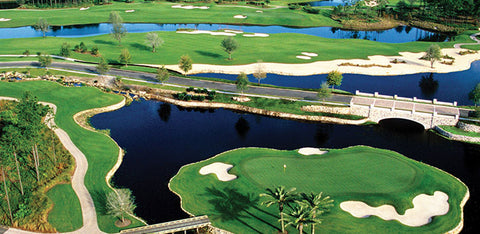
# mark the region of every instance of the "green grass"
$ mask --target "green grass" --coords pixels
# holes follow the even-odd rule
[[[181,55],[189,54],[194,63],[201,63],[227,65],[244,64],[252,63],[262,60],[266,62],[291,63],[307,63],[294,57],[304,51],[318,53],[319,57],[314,57],[307,62],[323,61],[339,59],[365,59],[371,55],[397,55],[400,51],[420,52],[425,51],[433,42],[415,42],[395,44],[389,43],[383,43],[365,40],[345,39],[330,39],[307,35],[290,33],[272,34],[266,38],[249,38],[238,35],[234,37],[240,46],[233,54],[233,60],[229,61],[226,53],[222,50],[220,43],[224,36],[178,34],[174,32],[157,32],[166,43],[159,48],[157,53],[152,53],[144,43],[145,33],[130,33],[124,38],[121,46],[108,35],[79,38],[57,38],[53,37],[43,38],[0,39],[0,54],[18,54],[28,49],[33,53],[38,52],[45,52],[51,54],[58,54],[62,43],[67,42],[72,46],[84,42],[90,50],[94,45],[98,46],[100,53],[110,62],[118,62],[118,58],[122,49],[127,48],[132,56],[132,63],[161,64],[177,64]],[[468,31],[456,37],[456,42],[436,43],[442,47],[451,47],[456,43],[473,41],[467,36],[473,31]],[[100,59],[87,54],[81,54],[72,52],[72,58],[96,62]]]
[[[72,118],[74,114],[87,109],[102,107],[117,103],[121,101],[123,97],[116,95],[103,93],[97,89],[92,87],[64,87],[54,82],[40,81],[31,81],[27,82],[18,82],[12,83],[0,82],[0,96],[20,97],[24,91],[29,90],[42,101],[50,102],[56,104],[58,109],[55,119],[56,124],[68,133],[71,139],[78,148],[84,153],[88,160],[89,168],[85,177],[85,184],[93,198],[97,212],[99,227],[106,232],[118,232],[119,228],[113,226],[116,219],[106,214],[104,208],[105,193],[110,190],[105,181],[105,177],[107,173],[113,166],[117,160],[119,149],[113,140],[109,137],[103,134],[89,131],[82,128],[76,124]],[[140,222],[133,220],[131,227],[143,225]],[[67,206],[63,209],[70,209]]]
[[[226,152],[204,161],[184,166],[170,182],[170,188],[182,197],[182,208],[195,215],[208,215],[215,226],[237,233],[276,233],[279,227],[278,218],[278,208],[273,206],[268,208],[259,204],[263,201],[258,195],[268,188],[281,185],[297,188],[297,192],[323,192],[335,199],[335,207],[328,213],[320,218],[324,221],[317,227],[318,231],[325,233],[442,233],[454,228],[460,222],[461,214],[460,203],[467,190],[466,186],[447,173],[403,156],[395,152],[362,146],[340,149],[331,149],[327,154],[316,156],[303,156],[294,151],[282,151],[260,148],[246,148]],[[359,219],[340,209],[339,205],[342,201],[353,200],[363,201],[372,206],[390,204],[396,207],[397,211],[401,214],[407,209],[412,207],[412,199],[422,193],[431,194],[439,189],[449,195],[450,210],[446,215],[434,217],[430,224],[412,228],[395,221],[385,221],[375,216]],[[238,179],[228,182],[221,182],[212,174],[203,176],[198,173],[200,168],[214,162],[222,162],[235,165],[228,173],[238,175]],[[227,199],[240,200],[242,205],[222,209],[222,203],[234,204]],[[290,227],[287,232],[295,233],[294,229]],[[237,210],[244,206],[245,210]],[[285,163],[286,171],[282,170]]]
[[[61,184],[54,187],[47,192],[47,196],[51,199],[54,205],[48,216],[48,222],[57,229],[58,232],[68,232],[76,230],[82,227],[83,223],[81,213],[81,209],[79,201],[75,193],[72,188],[71,184]]]
[[[480,45],[465,45],[460,48],[462,48],[472,50],[480,50]]]
[[[42,68],[0,68],[0,72],[17,72],[25,74],[29,71],[31,76],[36,77],[45,75],[47,72],[47,70]],[[48,71],[51,75],[66,76],[74,76],[91,77],[95,77],[98,75],[91,74],[93,75],[89,75],[84,73],[79,74],[79,73],[64,71],[63,70],[49,69]]]
[[[480,133],[472,132],[468,132],[458,128],[454,126],[449,126],[443,125],[438,127],[442,128],[444,130],[453,134],[466,136],[473,137],[479,137],[480,139]]]
[[[170,7],[176,3],[157,2],[147,3],[140,2],[125,4],[127,3],[111,2],[114,4],[92,6],[88,10],[82,11],[77,8],[48,10],[21,10],[17,9],[9,10],[2,10],[2,17],[12,19],[11,21],[5,22],[1,22],[0,27],[16,27],[30,25],[34,25],[40,17],[45,18],[51,25],[64,25],[87,24],[107,22],[110,11],[118,11],[125,22],[134,23],[198,23],[243,24],[282,25],[307,27],[308,26],[341,26],[335,21],[329,18],[331,9],[322,9],[320,14],[315,15],[306,13],[302,11],[292,11],[287,8],[274,9],[262,8],[263,13],[257,13],[255,8],[233,7],[223,5],[207,4],[194,4],[197,5],[206,5],[211,7],[207,10],[195,9],[191,10],[179,9],[174,9]],[[248,19],[236,19],[232,17],[239,14],[246,15]],[[134,13],[127,13],[124,11],[134,9]]]

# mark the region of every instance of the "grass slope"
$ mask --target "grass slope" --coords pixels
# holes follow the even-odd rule
[[[219,46],[224,36],[178,34],[174,32],[157,32],[165,42],[163,46],[158,49],[156,53],[152,53],[150,48],[145,45],[145,33],[129,33],[122,41],[122,47],[108,35],[79,38],[57,38],[53,37],[43,38],[0,39],[0,54],[20,54],[27,49],[32,53],[39,52],[45,52],[51,54],[58,54],[62,43],[66,42],[73,46],[84,42],[90,50],[94,46],[98,47],[101,54],[111,62],[117,62],[122,49],[127,48],[132,56],[132,63],[165,64],[177,64],[180,56],[186,54],[190,55],[194,63],[200,63],[228,65],[253,63],[262,60],[266,62],[291,63],[301,63],[339,59],[365,59],[371,55],[397,55],[401,51],[421,52],[426,50],[433,42],[415,42],[395,44],[353,39],[330,39],[307,35],[290,33],[272,34],[266,38],[249,38],[238,35],[234,37],[240,47],[234,52],[232,61],[227,60],[228,56]],[[450,48],[456,43],[473,41],[468,37],[473,31],[468,31],[456,37],[456,42],[435,43],[445,48]],[[100,59],[87,54],[72,53],[71,57],[84,60],[98,62]],[[295,58],[303,51],[316,53],[320,55],[307,61]]]
[[[71,185],[72,184],[61,184],[54,187],[47,192],[47,196],[51,199],[54,205],[48,216],[48,220],[50,224],[56,228],[58,232],[67,232],[76,230],[82,227],[83,223],[81,213],[81,209],[79,201]]]
[[[64,25],[87,24],[107,22],[110,11],[118,11],[125,22],[138,23],[209,23],[232,24],[249,24],[301,26],[303,27],[322,26],[340,26],[338,23],[330,18],[330,9],[322,9],[320,14],[308,14],[302,11],[292,11],[287,8],[271,9],[260,9],[264,13],[256,13],[259,9],[247,7],[234,7],[222,5],[208,4],[199,4],[208,6],[211,8],[206,10],[196,9],[191,10],[179,9],[173,9],[171,6],[178,3],[153,2],[147,3],[135,3],[111,2],[113,4],[92,6],[87,10],[81,11],[77,8],[48,10],[21,10],[17,9],[7,10],[2,10],[2,17],[13,19],[10,21],[4,22],[0,22],[0,27],[17,27],[21,26],[34,25],[40,17],[44,18],[52,25]],[[248,16],[248,19],[236,19],[232,17],[239,14]],[[126,13],[125,10],[136,10],[132,13]]]
[[[117,161],[118,153],[118,147],[112,139],[102,133],[92,132],[84,129],[77,125],[72,118],[74,114],[83,110],[101,107],[111,105],[119,102],[123,99],[121,96],[103,93],[97,89],[92,87],[64,87],[54,82],[40,81],[31,81],[27,82],[20,82],[14,83],[0,82],[0,96],[7,96],[19,98],[27,90],[31,91],[33,95],[37,96],[40,101],[54,103],[58,108],[55,121],[58,126],[67,132],[73,142],[87,157],[89,168],[85,177],[85,185],[94,199],[100,229],[106,232],[117,232],[120,230],[114,226],[115,218],[106,214],[104,207],[105,193],[110,191],[105,181],[105,177],[107,173]],[[133,220],[131,227],[143,225],[140,222]],[[70,209],[66,207],[62,209]]]
[[[182,167],[178,173],[170,182],[170,188],[182,197],[182,208],[195,215],[209,215],[214,225],[236,233],[276,233],[279,227],[277,207],[265,207],[260,204],[262,200],[259,196],[265,189],[280,185],[297,188],[297,192],[324,192],[335,200],[335,206],[331,212],[321,217],[323,223],[317,226],[318,230],[327,233],[404,233],[408,232],[423,233],[438,233],[445,232],[453,228],[459,223],[461,215],[460,203],[467,190],[466,186],[450,175],[440,170],[410,159],[394,152],[363,146],[356,146],[343,149],[332,149],[327,154],[316,156],[303,156],[294,151],[283,151],[261,148],[246,148],[226,152],[204,161]],[[340,203],[347,200],[361,200],[372,206],[391,204],[401,213],[412,206],[412,199],[420,193],[432,194],[437,190],[443,191],[449,195],[450,210],[447,215],[434,217],[430,224],[414,228],[403,225],[397,221],[385,221],[375,216],[362,219],[356,218],[338,208]],[[228,182],[220,182],[213,174],[202,176],[198,172],[200,168],[214,162],[224,162],[234,165],[229,173],[237,175],[238,179]],[[222,204],[237,204],[228,199],[239,200],[241,205],[225,208]],[[285,173],[283,170],[283,164],[287,165]],[[290,227],[289,232],[295,233],[294,229]]]

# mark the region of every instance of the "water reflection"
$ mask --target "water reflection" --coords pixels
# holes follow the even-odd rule
[[[421,90],[425,97],[428,97],[429,99],[433,98],[433,97],[437,91],[439,86],[439,84],[438,80],[434,79],[434,75],[435,74],[431,73],[427,75],[422,75],[422,77],[419,82],[419,86]]]
[[[158,110],[158,114],[161,120],[165,122],[168,122],[169,119],[171,114],[171,105],[167,103],[164,103],[160,105]]]
[[[250,129],[250,125],[248,121],[245,118],[241,117],[240,117],[236,123],[235,126],[235,128],[237,132],[240,137],[240,138],[245,139],[245,138],[247,134]]]

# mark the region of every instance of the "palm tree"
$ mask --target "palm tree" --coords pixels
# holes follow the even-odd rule
[[[268,207],[274,204],[278,204],[280,214],[281,218],[280,218],[282,230],[282,233],[285,233],[285,228],[283,215],[284,205],[292,203],[296,200],[297,196],[295,192],[296,188],[291,188],[287,190],[286,190],[284,186],[280,186],[278,187],[277,187],[273,190],[269,188],[266,189],[268,193],[263,193],[259,195],[262,197],[267,197],[268,200],[262,202],[262,204],[267,206]]]
[[[320,215],[324,213],[329,211],[329,208],[333,207],[333,202],[335,201],[328,196],[322,197],[322,191],[318,194],[313,193],[313,192],[309,194],[303,193],[300,194],[303,200],[299,202],[302,205],[309,208],[311,210],[312,214],[312,218],[314,218],[315,219],[317,215]],[[315,223],[312,223],[312,234],[316,233],[315,232]]]
[[[291,226],[290,225],[294,226],[298,229],[300,234],[304,233],[303,232],[303,228],[309,224],[320,224],[322,220],[313,217],[314,211],[303,205],[298,205],[293,207],[291,212],[286,214],[285,220],[287,221],[287,226]]]

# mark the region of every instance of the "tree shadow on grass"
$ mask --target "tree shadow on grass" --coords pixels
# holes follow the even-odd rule
[[[95,205],[96,211],[103,215],[107,215],[106,203],[107,203],[106,199],[106,195],[105,191],[101,190],[98,190],[90,193],[92,198],[94,201],[98,201]]]
[[[96,40],[92,41],[96,44],[101,44],[110,45],[114,45],[114,42],[112,41],[98,40]]]
[[[152,50],[151,48],[145,45],[138,43],[132,43],[129,45],[140,50],[145,50],[151,52]]]
[[[196,50],[195,53],[198,53],[200,55],[214,58],[218,58],[222,57],[222,55],[215,53],[204,51]]]
[[[258,233],[263,233],[241,219],[246,219],[253,218],[258,220],[279,231],[280,229],[269,222],[250,212],[249,209],[255,209],[268,214],[276,218],[279,218],[266,212],[257,207],[259,196],[251,193],[244,194],[240,193],[237,189],[231,188],[226,188],[222,191],[213,187],[211,187],[206,189],[207,196],[212,197],[208,202],[212,205],[216,214],[211,216],[214,219],[219,219],[225,221],[231,221],[235,220],[241,223],[247,227]]]

